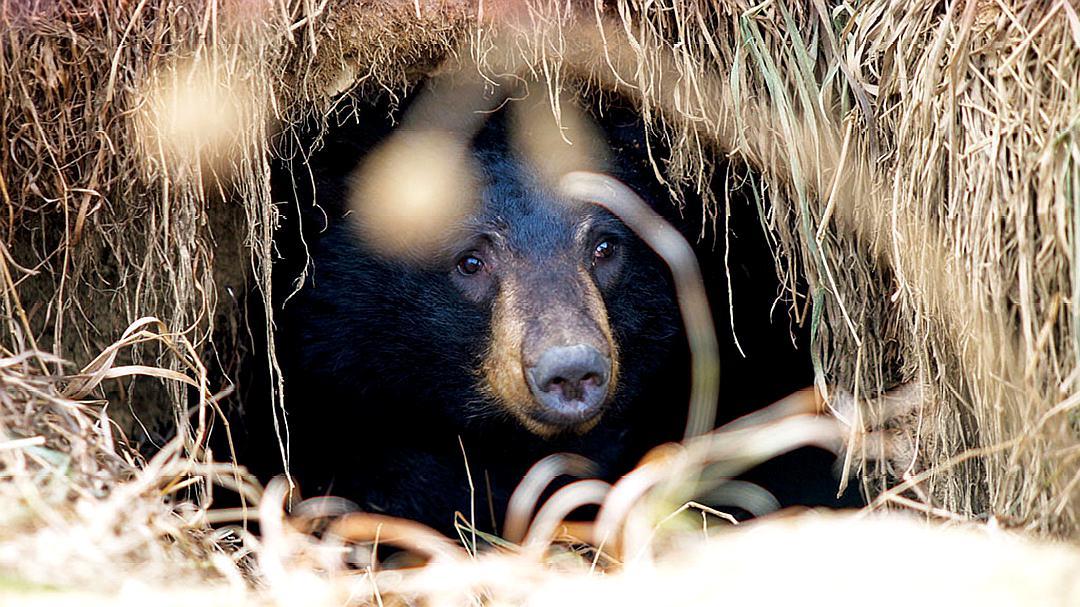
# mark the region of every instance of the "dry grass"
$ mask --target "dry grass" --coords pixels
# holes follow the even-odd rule
[[[197,384],[197,369],[185,376],[169,369],[113,365],[118,350],[152,339],[163,343],[181,357],[191,352],[183,338],[153,332],[161,324],[151,318],[133,326],[120,342],[78,373],[56,373],[49,368],[64,365],[49,355],[30,351],[0,361],[0,478],[0,569],[0,597],[21,588],[25,591],[76,590],[88,592],[115,592],[135,570],[138,583],[179,587],[205,581],[208,570],[238,574],[234,560],[239,554],[226,548],[240,542],[234,533],[212,531],[205,523],[210,480],[222,475],[220,483],[231,487],[243,482],[252,496],[250,480],[241,478],[233,465],[214,463],[198,445],[205,437],[207,415],[202,407],[192,413],[198,424],[169,443],[148,462],[131,449],[108,415],[106,402],[91,399],[77,400],[102,379],[134,374],[155,375]],[[197,360],[181,360],[186,367]]]
[[[258,565],[256,601],[371,596],[376,584],[391,594],[420,596],[444,582],[490,581],[492,602],[588,577],[519,566],[521,555],[420,570],[416,575],[320,576],[335,547],[293,530],[251,483],[217,462],[203,443],[223,387],[207,385],[234,362],[212,355],[212,345],[243,336],[234,295],[254,283],[268,300],[275,212],[268,177],[273,157],[300,154],[291,129],[308,116],[325,116],[340,92],[403,91],[427,72],[474,65],[494,83],[509,73],[545,82],[557,117],[561,88],[599,97],[613,93],[629,96],[674,154],[656,159],[657,175],[677,193],[697,193],[717,219],[725,217],[728,199],[708,190],[717,157],[728,154],[750,169],[794,318],[811,324],[819,389],[845,395],[852,431],[882,430],[911,446],[901,463],[863,441],[851,457],[878,506],[897,506],[951,518],[990,520],[1076,539],[1079,528],[1080,466],[1076,450],[1080,335],[1077,214],[1080,203],[1080,18],[1071,2],[785,2],[619,0],[601,10],[568,11],[564,3],[537,0],[519,5],[430,2],[278,0],[233,2],[162,0],[36,3],[0,0],[0,261],[4,322],[0,359],[0,561],[23,585],[114,592],[126,583],[175,588],[200,579],[238,597],[251,562]],[[215,482],[243,488],[262,510],[264,539],[210,532],[207,498]],[[944,536],[990,559],[983,570],[998,572],[1066,554],[1007,541],[1007,549],[1034,556],[1018,565],[970,535]],[[146,463],[122,439],[142,424],[175,437]],[[232,120],[206,124],[179,116],[192,89]],[[881,394],[905,382],[921,385],[922,401],[894,416]],[[620,546],[655,546],[639,529],[620,539]],[[887,533],[902,545],[923,537],[903,526]],[[665,514],[689,497],[676,492],[662,501]],[[214,137],[192,136],[191,121]],[[621,529],[637,529],[622,511]],[[1053,562],[1074,567],[1075,554]]]
[[[366,514],[334,516],[335,504],[322,499],[295,506],[291,517],[282,510],[288,485],[280,480],[263,491],[228,466],[213,463],[180,438],[146,463],[119,444],[99,408],[62,397],[62,384],[75,385],[94,374],[50,375],[34,371],[48,356],[28,356],[0,361],[0,377],[7,389],[0,410],[5,434],[0,440],[0,513],[0,602],[24,605],[87,604],[356,605],[583,604],[610,603],[641,605],[726,601],[787,602],[815,597],[836,605],[863,604],[868,595],[887,605],[923,600],[934,603],[1069,605],[1080,597],[1080,552],[1074,547],[1037,543],[993,526],[942,526],[898,515],[799,513],[770,517],[733,527],[722,514],[685,499],[724,486],[722,479],[758,461],[803,444],[837,447],[840,435],[835,423],[823,418],[788,414],[789,407],[774,408],[676,448],[663,448],[610,490],[591,480],[570,484],[537,509],[518,544],[481,535],[488,548],[480,553],[411,522]],[[210,487],[213,482],[243,489],[261,526],[258,538],[235,526],[209,530],[207,522],[227,520],[239,513],[207,509],[182,495],[184,487]],[[392,570],[379,568],[372,559],[372,543],[397,545],[428,561],[424,566]],[[565,525],[561,517],[574,505],[592,501],[603,504],[594,526]],[[538,465],[525,486],[546,482],[571,460]],[[132,371],[100,364],[96,370]],[[728,493],[745,507],[747,498]],[[198,381],[196,368],[186,377]],[[308,531],[322,528],[319,539]]]

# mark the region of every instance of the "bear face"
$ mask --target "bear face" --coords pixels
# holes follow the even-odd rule
[[[277,316],[295,470],[305,494],[327,491],[356,501],[362,507],[411,517],[443,529],[471,499],[464,459],[485,478],[492,518],[500,519],[506,499],[531,464],[550,453],[570,450],[595,460],[601,476],[614,476],[629,466],[654,439],[646,438],[656,427],[639,421],[651,413],[673,414],[685,406],[684,372],[674,365],[683,338],[669,275],[661,261],[616,218],[599,207],[561,199],[511,145],[505,115],[493,114],[470,143],[469,158],[476,190],[473,209],[438,237],[421,260],[384,255],[368,240],[363,218],[333,205],[355,190],[354,171],[364,154],[317,176],[314,195],[327,211],[326,228],[307,233],[312,266],[305,282]],[[629,168],[612,167],[612,173],[623,177]]]

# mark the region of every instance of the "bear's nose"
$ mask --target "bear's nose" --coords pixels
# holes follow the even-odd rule
[[[532,394],[543,407],[541,417],[548,423],[561,426],[572,426],[589,420],[598,414],[605,399],[611,370],[611,361],[594,347],[583,344],[569,346],[552,347],[543,352],[535,365],[529,368],[526,373]]]

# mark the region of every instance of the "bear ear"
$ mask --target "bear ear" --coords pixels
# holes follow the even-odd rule
[[[363,241],[376,253],[391,258],[416,263],[432,262],[443,250],[449,237],[475,209],[477,198],[477,189],[468,142],[450,133],[431,131],[401,131],[393,135],[371,153],[350,180],[349,206]]]

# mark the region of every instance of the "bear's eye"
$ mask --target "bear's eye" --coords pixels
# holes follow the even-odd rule
[[[463,275],[470,276],[475,274],[481,270],[484,266],[484,262],[478,257],[474,255],[466,255],[457,262],[457,271]]]
[[[611,257],[615,252],[615,244],[609,239],[603,239],[595,245],[593,254],[595,261],[605,260]]]

